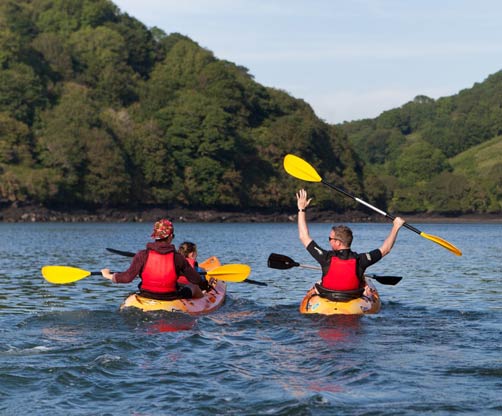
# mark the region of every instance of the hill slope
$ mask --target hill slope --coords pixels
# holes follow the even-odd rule
[[[321,168],[335,166],[329,174],[340,183],[350,180],[350,185],[362,190],[361,166],[340,131],[317,118],[308,104],[285,93],[256,83],[246,69],[233,63],[221,60],[189,38],[176,34],[167,35],[157,28],[149,29],[132,17],[122,13],[109,0],[34,0],[30,1],[0,0],[0,203],[40,203],[47,206],[109,206],[160,205],[234,209],[290,206],[298,182],[284,174],[281,158],[289,152],[303,155]],[[321,207],[333,207],[333,201],[328,192],[321,190],[316,199]],[[342,210],[346,201],[341,201],[337,206]]]
[[[147,27],[133,17],[123,14],[110,0],[0,0],[0,206],[20,203],[73,208],[165,206],[232,210],[294,207],[294,191],[303,184],[285,174],[281,164],[284,154],[293,153],[305,158],[317,168],[324,178],[388,211],[408,213],[436,212],[448,214],[502,212],[502,170],[499,163],[502,128],[502,71],[456,95],[435,100],[423,96],[372,119],[332,126],[317,118],[309,104],[279,90],[259,85],[245,67],[221,60],[189,38]],[[312,185],[317,207],[342,212],[355,206],[354,202],[321,186]]]
[[[480,179],[487,179],[500,174],[499,172],[502,166],[502,136],[498,136],[479,145],[473,147],[461,153],[450,159],[450,163],[456,173]]]
[[[502,212],[502,170],[500,166],[500,155],[502,127],[502,71],[488,77],[484,82],[475,84],[472,88],[463,90],[459,94],[434,100],[421,95],[399,108],[385,112],[375,119],[342,124],[342,128],[347,134],[349,141],[365,164],[364,171],[367,192],[372,187],[380,190],[374,194],[387,203],[390,210],[404,212],[439,212],[453,215],[461,213],[493,213]]]

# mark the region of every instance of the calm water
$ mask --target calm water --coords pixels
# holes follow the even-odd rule
[[[113,270],[126,269],[129,259],[105,252],[106,246],[132,251],[142,248],[150,233],[151,224],[0,224],[0,415],[373,415],[444,415],[459,414],[502,415],[502,275],[502,224],[419,224],[420,229],[454,243],[465,252],[462,258],[404,228],[392,253],[368,271],[372,273],[404,276],[397,286],[378,285],[383,303],[381,313],[375,316],[326,318],[299,315],[298,306],[305,292],[318,277],[317,272],[299,268],[283,271],[266,268],[266,260],[271,251],[285,254],[304,264],[313,264],[299,242],[295,224],[176,224],[176,244],[186,239],[198,242],[200,260],[216,254],[223,263],[248,263],[253,269],[250,278],[268,283],[266,288],[244,283],[229,283],[227,303],[216,313],[196,319],[182,315],[118,313],[119,304],[136,285],[113,285],[96,275],[70,285],[50,285],[40,275],[41,266],[51,264],[71,265],[92,271],[108,266]],[[377,248],[390,230],[390,224],[354,224],[354,250],[361,251]],[[324,245],[330,228],[327,224],[311,224],[311,234]]]

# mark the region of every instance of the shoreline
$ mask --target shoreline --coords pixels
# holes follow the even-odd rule
[[[165,217],[177,222],[237,223],[242,222],[270,223],[285,222],[296,222],[296,211],[294,207],[286,211],[267,211],[263,210],[243,211],[194,210],[178,208],[172,209],[158,207],[154,208],[129,210],[121,209],[73,210],[56,210],[38,206],[11,206],[0,210],[0,222],[7,223],[67,222],[110,222],[114,223],[127,222],[154,222],[160,218]],[[352,211],[341,214],[330,211],[321,211],[311,207],[308,218],[308,222],[341,223],[390,222],[386,218],[379,214],[360,211]],[[446,216],[435,214],[414,215],[400,215],[410,223],[502,223],[502,214],[466,214],[459,216]]]

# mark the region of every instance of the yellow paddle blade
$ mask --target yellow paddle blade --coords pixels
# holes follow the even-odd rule
[[[452,252],[457,256],[461,256],[462,254],[461,250],[460,250],[452,244],[445,240],[439,237],[424,233],[425,232],[420,232],[420,235],[425,238],[430,240],[442,246]]]
[[[44,266],[41,271],[44,278],[49,282],[55,284],[65,284],[74,282],[89,276],[93,273],[82,269],[68,266]]]
[[[310,182],[321,182],[322,179],[315,169],[309,163],[297,156],[289,154],[284,157],[283,165],[286,172],[292,176],[299,179]]]
[[[216,256],[212,256],[200,263],[199,262],[199,267],[207,271],[208,271],[221,266],[221,264],[219,260]]]
[[[230,264],[221,266],[207,272],[207,276],[214,279],[232,282],[241,282],[245,280],[249,275],[251,271],[250,266],[243,264]]]

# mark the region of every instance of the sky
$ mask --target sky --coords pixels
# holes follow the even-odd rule
[[[223,59],[245,67],[258,83],[284,91],[309,103],[318,117],[331,124],[376,117],[384,111],[397,108],[412,100],[419,94],[435,99],[456,94],[502,69],[502,1],[496,0],[111,0],[124,12],[134,17],[150,28],[156,26],[168,34],[176,32],[187,36],[203,47],[213,52],[216,58]]]

